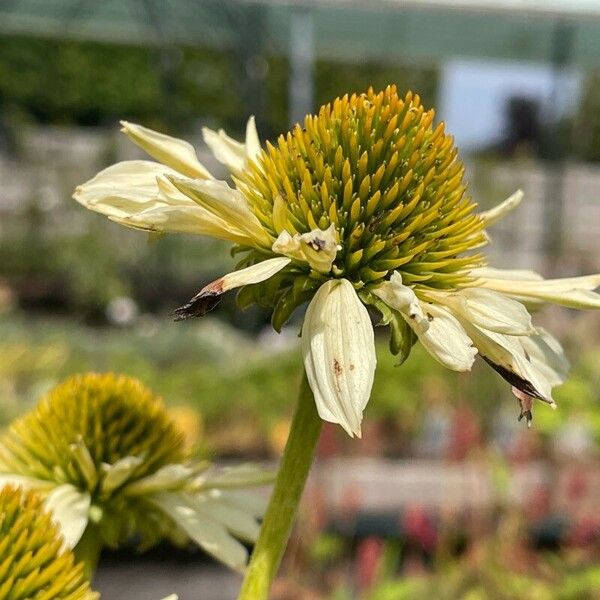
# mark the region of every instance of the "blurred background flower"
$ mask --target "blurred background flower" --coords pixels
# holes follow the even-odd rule
[[[55,388],[29,413],[14,422],[0,441],[0,481],[38,490],[59,525],[66,544],[85,563],[88,574],[93,573],[103,545],[115,548],[132,541],[145,550],[165,538],[182,545],[189,539],[233,569],[243,571],[248,555],[247,550],[235,537],[251,542],[257,538],[263,502],[260,498],[247,493],[247,488],[270,482],[270,474],[251,465],[214,472],[208,462],[190,462],[184,436],[169,417],[161,401],[136,379],[108,374],[87,374],[70,378]]]

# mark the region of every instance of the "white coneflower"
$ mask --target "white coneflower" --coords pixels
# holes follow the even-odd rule
[[[417,338],[437,361],[456,371],[469,371],[478,353],[512,385],[528,420],[534,397],[552,404],[551,389],[564,379],[567,367],[560,344],[546,332],[534,326],[523,302],[552,302],[575,308],[599,308],[600,296],[591,291],[600,284],[600,275],[548,281],[531,272],[509,272],[488,269],[484,255],[475,251],[488,243],[485,229],[521,201],[520,191],[493,210],[478,214],[462,180],[464,169],[442,124],[433,127],[434,110],[425,111],[418,96],[409,92],[402,100],[393,86],[378,94],[372,91],[336,99],[276,142],[261,150],[253,119],[249,121],[244,145],[219,132],[204,129],[206,144],[230,171],[234,186],[213,178],[187,143],[127,122],[122,130],[157,161],[127,161],[108,168],[75,190],[76,201],[125,225],[149,231],[197,233],[231,241],[243,256],[235,271],[206,286],[191,301],[177,311],[178,319],[204,315],[226,291],[241,287],[238,300],[243,307],[253,302],[272,308],[272,324],[278,331],[298,305],[309,302],[302,330],[302,349],[307,374],[321,418],[342,425],[350,435],[359,435],[363,410],[369,399],[376,365],[373,329],[366,306],[375,307],[392,330],[391,350],[404,361]]]
[[[138,536],[144,548],[166,537],[180,543],[191,539],[206,551],[232,568],[243,570],[247,560],[247,550],[236,538],[252,542],[258,534],[263,501],[245,489],[270,481],[269,474],[250,466],[215,471],[210,464],[190,461],[183,437],[171,421],[161,400],[135,379],[109,374],[88,374],[70,378],[50,392],[31,412],[14,422],[0,441],[0,483],[9,483],[35,489],[45,498],[45,506],[52,511],[67,545],[93,566],[102,545],[116,547]]]

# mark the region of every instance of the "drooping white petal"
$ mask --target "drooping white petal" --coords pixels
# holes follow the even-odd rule
[[[274,471],[252,464],[244,464],[231,467],[223,468],[217,471],[210,471],[199,479],[202,489],[216,488],[225,489],[246,488],[268,484],[273,482],[275,475]]]
[[[181,320],[194,316],[202,316],[214,308],[220,296],[230,290],[246,285],[259,283],[268,279],[283,269],[290,263],[291,259],[284,257],[276,257],[261,262],[246,268],[232,272],[219,278],[206,286],[187,303],[176,310],[177,320]]]
[[[76,188],[73,198],[87,208],[105,215],[110,219],[126,226],[147,231],[192,233],[214,237],[240,243],[253,244],[252,240],[249,236],[199,205],[176,188],[165,176],[173,176],[178,173],[168,167],[151,161],[124,161],[101,171],[92,179]]]
[[[253,245],[260,245],[270,249],[272,239],[250,208],[246,199],[240,191],[232,188],[225,181],[211,180],[193,180],[176,177],[167,177],[178,190],[206,210],[237,230],[247,235],[249,239],[254,240]]]
[[[442,291],[426,291],[426,297],[450,308],[454,314],[486,329],[501,333],[513,335],[526,335],[534,332],[531,317],[526,308],[519,302],[504,295],[485,288],[465,288],[450,292]]]
[[[477,352],[473,345],[471,340],[457,319],[448,309],[430,302],[421,302],[410,287],[403,285],[400,274],[395,272],[390,279],[373,290],[373,294],[377,296],[392,308],[400,312],[406,321],[410,325],[425,348],[439,362],[452,370],[461,371],[470,370]]]
[[[534,351],[534,346],[541,344],[536,336],[510,336],[483,329],[464,321],[465,328],[477,347],[481,355],[497,372],[513,386],[528,395],[553,404],[552,395],[552,388],[562,376],[549,365],[544,359],[540,360],[539,355],[545,350],[540,346],[532,356],[528,350]],[[559,361],[558,355],[554,360]]]
[[[300,261],[306,262],[315,270],[322,273],[329,273],[335,260],[339,246],[339,236],[336,228],[333,224],[326,230],[316,229],[304,234],[296,234],[292,236],[286,231],[282,231],[272,246],[273,251]]]
[[[118,460],[113,464],[103,463],[101,467],[103,474],[101,485],[102,492],[109,494],[115,489],[119,487],[123,484],[133,475],[135,471],[143,462],[142,458],[134,456],[127,456]]]
[[[45,498],[44,502],[45,506],[59,526],[66,546],[72,548],[77,544],[83,534],[88,522],[91,501],[89,493],[80,491],[74,486],[70,484],[64,484],[54,488]]]
[[[225,527],[218,521],[209,517],[197,509],[194,501],[189,494],[181,493],[162,493],[151,496],[151,501],[167,514],[189,537],[206,551],[230,567],[238,571],[243,571],[247,561],[248,553],[244,546],[230,535]]]
[[[170,464],[162,467],[154,473],[143,478],[139,479],[127,486],[123,493],[129,496],[137,496],[162,491],[166,491],[179,488],[191,480],[195,473],[194,469],[188,466],[181,464]]]
[[[522,345],[531,362],[546,378],[552,386],[558,386],[566,380],[570,367],[569,363],[559,342],[544,329],[538,327],[536,335],[524,337],[520,339]]]
[[[351,435],[359,436],[363,411],[369,399],[374,377],[376,362],[373,328],[367,310],[360,301],[352,285],[347,279],[326,281],[318,290],[308,307],[302,329],[302,350],[307,377],[314,395],[319,415],[326,421],[338,423]]]
[[[600,274],[560,279],[548,279],[533,281],[500,279],[480,277],[477,281],[478,285],[521,299],[531,299],[560,305],[577,309],[600,309],[600,295],[592,290],[600,286]]]
[[[196,153],[192,145],[186,141],[166,135],[145,127],[125,121],[121,121],[122,130],[131,140],[148,153],[152,157],[161,163],[168,166],[186,176],[194,178],[213,178],[208,170],[198,161]]]
[[[195,503],[196,508],[207,516],[216,520],[226,527],[235,536],[246,541],[253,542],[258,538],[260,528],[257,521],[253,515],[235,504],[229,503],[219,490],[212,490],[211,492],[191,495]]]
[[[519,206],[524,196],[523,191],[519,189],[505,200],[493,208],[479,214],[480,218],[484,221],[486,227],[488,227],[504,217],[507,214]]]
[[[429,327],[428,322],[421,308],[420,303],[413,290],[402,283],[402,277],[398,272],[394,272],[389,281],[383,283],[373,290],[373,294],[380,298],[389,306],[411,320],[418,323],[421,329],[425,330]]]
[[[427,304],[421,303],[421,307],[429,323],[429,327],[424,331],[415,326],[413,328],[420,341],[428,352],[443,365],[455,371],[466,371],[470,370],[474,361],[477,351],[461,324],[449,310],[436,304]],[[410,325],[413,321],[408,321]]]
[[[221,490],[221,496],[229,503],[241,508],[256,518],[262,518],[262,517],[266,511],[269,499],[267,495],[253,493],[249,493],[243,490],[225,489],[227,490]]]

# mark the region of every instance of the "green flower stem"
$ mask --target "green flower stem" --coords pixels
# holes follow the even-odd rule
[[[91,581],[97,567],[102,547],[101,539],[96,525],[89,522],[81,538],[73,550],[77,562],[83,562],[84,566],[84,573],[87,579]]]
[[[276,575],[289,539],[301,497],[313,458],[322,424],[305,374],[301,386],[297,406],[269,505],[266,512],[259,537],[253,552],[241,589],[238,600],[267,600],[272,582]]]

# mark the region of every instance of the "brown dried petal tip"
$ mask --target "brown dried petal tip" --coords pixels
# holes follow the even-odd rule
[[[185,304],[174,311],[175,319],[176,322],[188,319],[194,317],[202,317],[215,308],[220,302],[220,295],[216,294],[206,294],[201,292]]]

